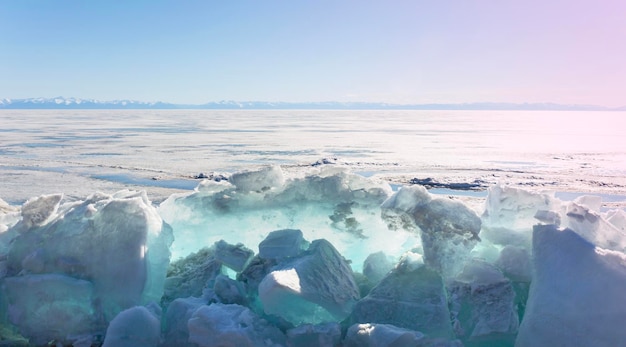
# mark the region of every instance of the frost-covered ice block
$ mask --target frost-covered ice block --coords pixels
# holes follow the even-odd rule
[[[478,234],[481,228],[481,221],[475,212],[460,202],[442,198],[434,198],[421,186],[411,186],[402,188],[383,204],[383,209],[401,211],[411,216],[415,223],[421,230],[421,238],[425,263],[431,267],[441,272],[444,277],[451,277],[461,270],[464,262],[479,239]]]
[[[601,214],[592,210],[586,205],[575,202],[571,202],[567,205],[566,214],[566,226],[574,231],[590,242],[599,247],[622,252],[626,252],[626,231],[620,229],[610,222]]]
[[[189,255],[185,259],[180,259],[172,263],[168,269],[167,277],[164,286],[164,292],[161,301],[162,305],[166,306],[176,298],[184,298],[192,296],[196,297],[200,297],[207,286],[211,286],[217,276],[224,273],[222,263],[214,258],[214,248],[203,248],[197,252]]]
[[[533,225],[537,224],[536,216],[546,222],[550,218],[552,223],[558,223],[562,203],[551,194],[533,192],[499,184],[489,188],[484,212],[482,216],[482,226],[481,237],[495,244],[504,246],[509,245],[514,245],[530,249]]]
[[[3,296],[2,300],[6,300],[9,321],[19,328],[20,333],[29,339],[31,345],[44,345],[51,341],[55,341],[63,344],[71,344],[80,336],[105,333],[106,323],[99,318],[92,305],[94,298],[94,289],[91,282],[74,278],[59,274],[44,274],[4,278],[3,283]]]
[[[7,276],[21,276],[27,274],[61,273],[74,278],[87,280],[93,283],[95,308],[104,316],[105,322],[111,319],[121,310],[143,303],[159,300],[162,294],[166,271],[169,261],[169,246],[172,241],[171,231],[158,215],[143,192],[120,191],[114,195],[94,194],[85,201],[66,204],[59,208],[59,214],[43,224],[29,223],[33,226],[15,238],[8,253]]]
[[[25,231],[33,227],[39,226],[43,224],[56,213],[63,195],[61,194],[53,194],[51,195],[43,195],[39,197],[29,199],[26,203],[23,204],[21,211],[22,220],[20,222],[20,231]]]
[[[359,290],[354,279],[351,268],[345,260],[328,241],[322,239],[313,241],[309,249],[300,256],[288,262],[276,266],[261,282],[258,287],[259,297],[266,313],[277,315],[294,324],[313,323],[313,324],[331,321],[341,321],[349,315],[355,303],[359,298]]]
[[[275,259],[279,260],[284,258],[293,257],[298,255],[308,248],[309,244],[304,238],[301,230],[297,229],[283,229],[270,232],[266,238],[259,244],[259,257],[266,259]]]
[[[202,306],[194,312],[191,318],[188,322],[189,336],[189,341],[201,347],[239,346],[243,347],[284,346],[286,339],[284,334],[277,328],[268,324],[266,321],[261,319],[246,307],[238,305],[211,304],[210,306]]]
[[[154,312],[143,306],[135,306],[119,313],[110,323],[107,329],[105,339],[102,347],[155,347],[160,343],[161,330],[160,317]]]
[[[215,259],[219,261],[231,269],[237,272],[241,272],[247,263],[254,255],[253,251],[245,247],[242,243],[238,243],[235,245],[230,244],[222,240],[220,240],[213,245]]]
[[[624,300],[624,288],[626,288],[626,254],[599,248],[590,243],[570,229],[558,230],[554,225],[534,226],[533,237],[533,261],[534,277],[530,289],[525,315],[521,323],[516,343],[516,347],[537,346],[621,346],[626,343],[626,330],[623,325],[626,320],[626,300]]]
[[[205,299],[190,297],[176,299],[167,306],[167,310],[163,319],[163,335],[164,339],[162,345],[164,347],[194,347],[197,345],[189,342],[189,335],[188,322],[191,318],[193,314],[197,309],[206,304]]]
[[[337,323],[332,322],[330,323],[326,323],[314,325],[310,324],[304,324],[294,328],[287,330],[287,347],[335,347],[340,346],[341,340],[341,326]]]
[[[453,336],[445,289],[442,278],[437,272],[424,265],[405,259],[391,272],[365,297],[356,304],[350,318],[350,323],[370,323],[391,324],[401,328],[418,331],[423,333],[430,337],[440,337],[449,338]]]
[[[453,325],[456,336],[468,344],[477,345],[487,345],[512,346],[519,326],[518,315],[514,300],[516,295],[510,280],[505,277],[496,267],[482,260],[474,259],[468,261],[462,272],[448,285],[449,303],[450,311],[453,318]]]

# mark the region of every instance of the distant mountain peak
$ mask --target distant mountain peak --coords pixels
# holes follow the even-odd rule
[[[626,107],[616,108],[609,108],[591,105],[566,105],[551,103],[497,103],[491,102],[448,104],[394,104],[382,102],[275,102],[253,101],[239,101],[225,100],[197,105],[183,104],[176,104],[161,102],[149,102],[130,100],[123,100],[101,101],[93,99],[84,99],[58,96],[53,98],[41,98],[15,99],[6,98],[0,99],[0,109],[329,109],[362,110],[366,109],[395,110],[564,110],[607,111],[614,110],[625,111]]]

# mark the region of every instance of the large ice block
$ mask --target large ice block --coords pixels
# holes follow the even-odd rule
[[[46,291],[46,281],[29,281],[32,275],[60,274],[68,278],[88,282],[92,288],[90,308],[104,326],[121,311],[133,306],[160,300],[170,255],[169,246],[172,241],[171,229],[163,222],[150,202],[144,192],[121,191],[113,195],[95,194],[83,201],[62,204],[56,213],[49,212],[56,209],[56,198],[44,197],[42,201],[46,212],[37,217],[35,212],[42,209],[31,206],[28,219],[15,225],[21,232],[13,239],[6,258],[6,275],[15,281],[28,280],[33,290]],[[53,305],[59,315],[71,315],[74,306],[57,305],[51,301],[63,302],[63,292],[59,291],[56,297],[42,296],[48,305]],[[23,295],[15,286],[4,286],[4,295],[15,297]],[[102,334],[102,327],[98,326],[91,334]],[[71,296],[69,289],[65,295]],[[28,338],[37,338],[36,334]]]
[[[622,326],[626,318],[626,300],[624,300],[624,288],[626,288],[626,254],[597,247],[570,229],[559,230],[553,225],[539,225],[534,227],[533,236],[533,262],[534,277],[531,285],[525,315],[521,323],[516,343],[516,347],[537,346],[619,346],[626,342],[626,329]]]
[[[437,272],[424,265],[418,265],[413,262],[406,260],[402,262],[362,299],[356,304],[350,318],[351,324],[362,323],[370,323],[391,324],[401,328],[418,331],[430,336],[449,338],[453,336],[446,294],[442,278]]]
[[[295,324],[310,323],[321,323],[327,321],[340,321],[349,315],[355,303],[359,298],[359,290],[353,276],[351,268],[345,260],[327,240],[313,240],[309,249],[300,256],[277,266],[259,283],[259,297],[266,313],[277,315]]]

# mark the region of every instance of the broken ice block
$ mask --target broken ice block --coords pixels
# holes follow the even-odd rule
[[[242,243],[238,243],[235,245],[229,244],[221,239],[213,245],[215,259],[223,263],[224,265],[237,272],[241,272],[247,263],[254,255],[253,251],[245,247]]]
[[[102,347],[155,347],[159,344],[161,331],[160,321],[160,317],[145,307],[141,306],[135,306],[119,313],[110,323],[107,329],[105,339]]]
[[[392,259],[382,252],[378,252],[369,255],[364,261],[363,270],[363,274],[373,283],[377,283],[385,277],[394,266]]]
[[[211,304],[210,306],[202,306],[196,310],[188,321],[189,337],[189,341],[201,347],[239,346],[244,347],[278,346],[285,345],[285,335],[277,328],[270,325],[265,321],[261,319],[246,307],[238,305]]]
[[[383,204],[383,209],[402,211],[412,217],[416,224],[421,230],[421,237],[425,263],[431,267],[438,270],[446,278],[452,277],[461,270],[464,262],[479,238],[478,234],[481,228],[481,221],[476,213],[460,202],[442,198],[433,198],[421,185],[402,188]]]
[[[533,235],[532,264],[534,272],[524,318],[521,323],[516,343],[516,347],[538,346],[621,346],[626,340],[626,331],[623,327],[623,323],[626,319],[626,302],[624,298],[624,288],[626,288],[626,254],[597,247],[570,229],[559,230],[553,225],[539,225],[534,227]]]
[[[166,269],[169,263],[169,246],[172,241],[171,229],[165,225],[147,198],[145,192],[122,191],[114,195],[94,194],[85,201],[69,204],[56,217],[49,219],[43,224],[31,223],[32,227],[15,238],[8,253],[7,262],[7,276],[19,276],[31,273],[59,273],[78,279],[87,280],[93,284],[95,308],[107,322],[123,309],[152,301],[158,301],[162,295]]]
[[[198,298],[190,297],[176,299],[167,306],[167,310],[163,319],[163,332],[164,340],[161,346],[168,347],[196,347],[196,344],[189,342],[189,335],[188,322],[191,318],[193,314],[197,309],[206,304],[205,300]]]
[[[9,321],[17,327],[22,335],[28,338],[32,345],[44,345],[51,341],[68,344],[73,342],[73,336],[102,334],[106,328],[106,322],[98,319],[98,313],[93,309],[94,289],[91,282],[59,274],[44,274],[13,277],[8,277],[3,280],[3,287],[2,300],[6,300]]]
[[[577,233],[590,242],[599,247],[622,252],[626,251],[626,232],[620,229],[610,222],[606,220],[603,215],[590,209],[586,205],[582,205],[575,202],[571,202],[567,205],[566,214],[567,217],[565,225],[569,228]]]
[[[511,281],[505,277],[496,267],[482,260],[472,258],[465,266],[462,272],[452,281],[448,284],[449,302],[456,337],[468,343],[491,345],[512,345],[519,325],[517,309],[514,304],[515,294]]]
[[[236,186],[237,191],[252,192],[262,192],[274,188],[279,188],[284,184],[285,180],[281,168],[278,166],[269,166],[253,171],[243,171],[232,174],[229,178],[229,182]]]
[[[391,324],[401,328],[418,331],[433,337],[442,337],[449,338],[453,336],[447,300],[442,278],[438,273],[423,265],[415,267],[413,263],[401,263],[391,272],[365,297],[356,304],[350,318],[350,323],[372,323]]]
[[[170,265],[164,287],[164,291],[161,303],[166,306],[177,298],[185,298],[191,296],[200,297],[204,289],[208,286],[212,286],[213,282],[218,275],[223,274],[223,270],[222,263],[215,259],[213,249],[204,248],[182,259],[174,262]]]
[[[314,240],[308,250],[301,255],[285,263],[279,265],[263,279],[259,285],[259,297],[266,313],[277,315],[295,324],[310,323],[319,323],[327,321],[340,321],[349,315],[355,302],[359,299],[359,290],[353,277],[352,270],[346,261],[327,240]]]
[[[537,217],[540,221],[558,224],[561,219],[559,215],[562,203],[551,194],[537,193],[500,184],[489,188],[484,212],[482,216],[482,226],[481,237],[495,244],[504,246],[513,245],[530,249],[532,230],[533,225],[537,224]]]
[[[297,256],[298,255],[308,248],[308,242],[303,237],[302,231],[297,229],[283,229],[270,232],[266,238],[259,244],[259,257],[266,259],[280,259]]]

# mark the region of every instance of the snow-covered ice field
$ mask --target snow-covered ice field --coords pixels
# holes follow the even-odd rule
[[[400,111],[175,111],[3,111],[0,150],[0,329],[0,346],[283,346],[452,346],[617,346],[626,344],[624,290],[626,282],[626,155],[623,112]]]
[[[125,187],[147,190],[152,200],[161,201],[174,192],[195,187],[194,177],[201,173],[230,172],[268,164],[280,164],[286,172],[297,172],[324,158],[366,175],[375,175],[391,182],[403,184],[414,178],[432,178],[442,182],[470,183],[479,180],[484,188],[499,181],[531,188],[557,191],[626,195],[626,112],[510,111],[316,111],[272,110],[261,111],[164,110],[0,110],[1,127],[0,132],[0,198],[12,203],[21,203],[33,196],[57,192],[82,198],[95,190],[113,192]]]

